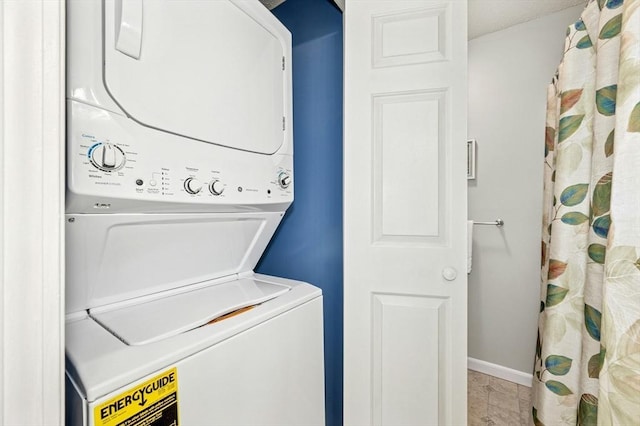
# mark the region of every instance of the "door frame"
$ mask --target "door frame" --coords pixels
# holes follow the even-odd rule
[[[65,183],[65,0],[0,1],[0,171],[0,233],[2,240],[0,251],[0,320],[3,325],[0,333],[0,424],[64,424],[64,205]]]

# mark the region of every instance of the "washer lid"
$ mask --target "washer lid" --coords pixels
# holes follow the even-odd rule
[[[114,101],[133,119],[146,126],[207,142],[258,153],[271,154],[278,150],[284,139],[285,96],[290,98],[285,82],[287,73],[283,71],[283,59],[289,53],[287,31],[261,4],[241,1],[174,1],[106,0],[104,6],[104,83]]]
[[[289,291],[291,287],[283,284],[277,284],[246,278],[211,285],[182,293],[152,300],[137,304],[127,304],[117,307],[94,308],[89,310],[90,316],[126,344],[132,346],[143,345],[155,342],[195,329],[241,309],[251,307],[277,297]]]

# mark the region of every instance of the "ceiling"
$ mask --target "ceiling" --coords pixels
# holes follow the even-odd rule
[[[588,0],[468,0],[468,38],[471,39],[549,14],[563,9],[582,4],[586,4]],[[259,0],[271,10],[286,0]],[[342,8],[345,0],[332,0]]]
[[[574,6],[587,3],[587,0],[468,0],[468,38],[471,39],[489,33],[493,32],[552,13],[564,9]]]
[[[276,7],[285,1],[286,0],[260,0],[261,3],[270,10]]]

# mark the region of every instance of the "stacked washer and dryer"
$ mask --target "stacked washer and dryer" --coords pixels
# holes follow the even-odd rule
[[[66,323],[67,425],[110,425],[324,425],[324,393],[322,291],[308,284],[252,272],[293,198],[291,35],[258,0],[145,1],[141,0],[71,0],[67,1],[67,94]]]

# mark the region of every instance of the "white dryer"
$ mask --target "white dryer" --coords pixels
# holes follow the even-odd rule
[[[252,273],[255,266],[293,198],[293,162],[290,33],[256,0],[67,0],[67,89],[66,330],[67,424],[103,426],[122,425],[324,425],[324,395],[322,291],[310,284]]]

